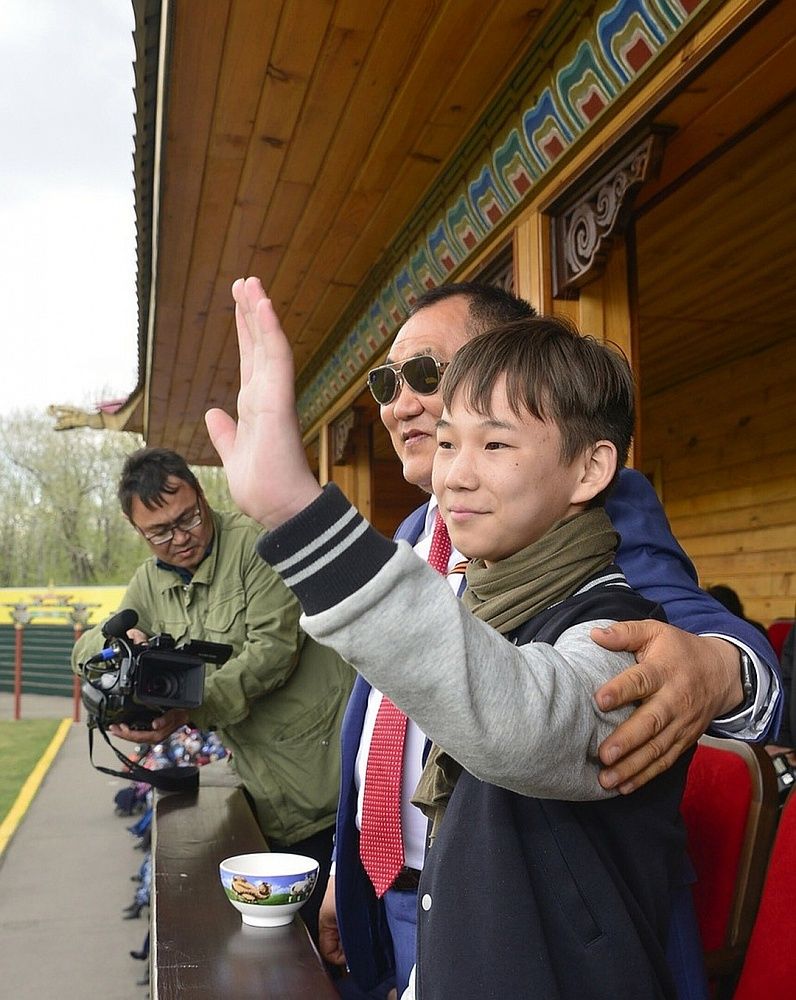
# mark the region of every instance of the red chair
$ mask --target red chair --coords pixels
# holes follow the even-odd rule
[[[796,943],[793,938],[796,927],[796,796],[791,791],[782,810],[760,904],[737,989],[733,995],[734,1000],[791,1000],[796,994]]]
[[[778,795],[776,776],[770,759],[763,748],[738,741],[702,737],[689,769],[682,809],[688,835],[688,851],[697,875],[693,893],[707,971],[714,995],[727,995],[739,973],[756,914],[777,819]]]
[[[785,640],[790,630],[794,625],[795,619],[777,619],[768,626],[767,630],[769,641],[774,650],[778,660],[781,659],[782,651]]]

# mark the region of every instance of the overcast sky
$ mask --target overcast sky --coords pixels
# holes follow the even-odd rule
[[[134,125],[132,15],[131,0],[0,0],[0,391],[0,416],[19,409],[44,410],[49,403],[66,403],[88,408],[104,398],[126,397],[137,382],[137,318],[132,160]]]

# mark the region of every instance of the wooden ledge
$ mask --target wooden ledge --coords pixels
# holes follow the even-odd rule
[[[152,835],[151,944],[151,1000],[206,1000],[210,997],[228,1000],[291,1000],[340,1000],[302,921],[297,918],[284,928],[255,928],[243,925],[239,913],[226,898],[219,879],[218,862],[229,856],[268,849],[242,790],[225,783],[210,786],[204,779],[197,793],[155,793]]]

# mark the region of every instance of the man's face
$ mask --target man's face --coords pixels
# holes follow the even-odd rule
[[[171,477],[166,481],[169,488],[175,487],[175,492],[161,494],[161,505],[150,510],[135,496],[132,501],[131,522],[144,537],[152,552],[165,563],[193,571],[203,559],[213,534],[213,522],[208,508],[202,496],[197,494],[193,487],[175,477]],[[197,512],[201,515],[200,523],[186,530],[178,525],[188,525],[196,518]],[[172,536],[167,542],[155,543],[152,539],[173,532]]]
[[[483,558],[489,565],[514,554],[538,539],[557,521],[578,511],[586,498],[580,486],[585,460],[581,455],[569,464],[561,460],[561,434],[556,424],[540,420],[525,411],[519,418],[508,405],[504,378],[495,387],[489,417],[465,408],[460,390],[456,392],[450,411],[444,411],[438,431],[438,448],[434,462],[433,489],[454,546],[468,558]]]
[[[431,491],[432,468],[436,446],[436,424],[442,412],[442,394],[420,395],[403,383],[398,395],[388,404],[380,407],[381,419],[390,436],[395,451],[402,463],[404,479],[428,492]],[[423,354],[430,354],[440,362],[450,362],[454,354],[470,337],[468,330],[469,308],[467,297],[458,295],[440,301],[423,309],[405,322],[394,342],[387,362],[399,362]]]

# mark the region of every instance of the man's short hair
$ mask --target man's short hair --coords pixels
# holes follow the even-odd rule
[[[409,315],[413,316],[424,309],[449,298],[462,296],[468,300],[469,312],[468,334],[474,337],[499,325],[535,316],[536,312],[530,303],[501,287],[475,281],[443,284],[423,294],[410,308]]]
[[[463,391],[465,406],[488,417],[494,389],[501,377],[505,376],[508,404],[519,418],[525,411],[540,419],[555,423],[561,434],[561,459],[567,464],[597,440],[609,440],[616,446],[618,458],[617,471],[626,462],[634,427],[634,381],[629,365],[619,350],[578,332],[574,325],[559,317],[536,317],[505,324],[469,341],[457,351],[441,380],[444,405],[449,409],[456,391]]]
[[[169,485],[168,480],[174,478],[184,482],[196,490],[197,495],[201,495],[201,487],[196,477],[182,456],[172,450],[152,447],[140,449],[128,456],[124,463],[120,476],[117,493],[122,510],[126,517],[130,520],[133,501],[136,497],[150,510],[162,505],[164,496],[176,493],[176,487]]]

